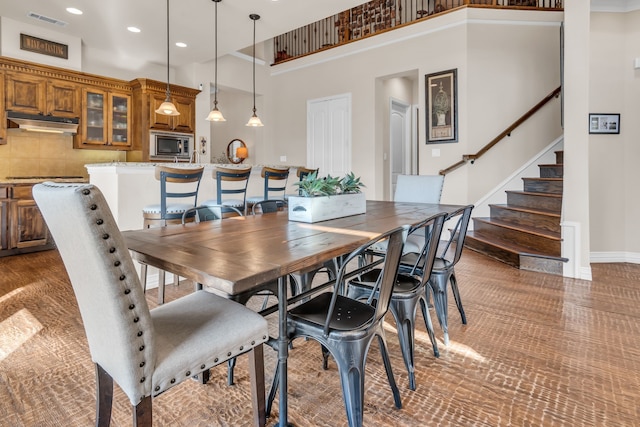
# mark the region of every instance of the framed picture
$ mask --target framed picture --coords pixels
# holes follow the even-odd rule
[[[457,101],[457,69],[449,70],[425,75],[426,125],[426,144],[445,143],[458,142]]]
[[[620,114],[589,114],[589,134],[620,134]]]

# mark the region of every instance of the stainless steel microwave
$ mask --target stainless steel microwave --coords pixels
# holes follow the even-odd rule
[[[150,158],[154,159],[189,161],[191,157],[194,147],[194,139],[193,135],[189,134],[169,132],[150,132]]]

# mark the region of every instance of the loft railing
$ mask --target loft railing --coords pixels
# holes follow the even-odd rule
[[[560,95],[561,87],[559,87],[544,98],[507,128],[475,154],[467,154],[463,155],[461,160],[445,169],[439,171],[439,175],[445,175],[464,165],[470,161],[472,164],[500,141],[507,136],[510,136],[511,132],[523,123],[550,101],[554,98],[556,98]]]
[[[374,0],[281,35],[274,38],[274,64],[280,63],[305,56],[359,40],[434,17],[463,7],[539,10],[563,10],[563,0]]]

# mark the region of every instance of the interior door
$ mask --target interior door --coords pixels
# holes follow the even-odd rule
[[[338,177],[344,176],[351,171],[351,94],[344,94],[331,97],[307,101],[307,167],[318,168],[321,176],[331,175]]]
[[[411,173],[410,125],[411,121],[410,112],[410,105],[395,99],[391,99],[390,112],[390,157],[389,161],[390,167],[390,199],[393,199],[398,175]]]

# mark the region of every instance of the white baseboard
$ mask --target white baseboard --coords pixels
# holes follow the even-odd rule
[[[625,263],[640,264],[640,253],[624,252],[590,252],[590,263]]]

